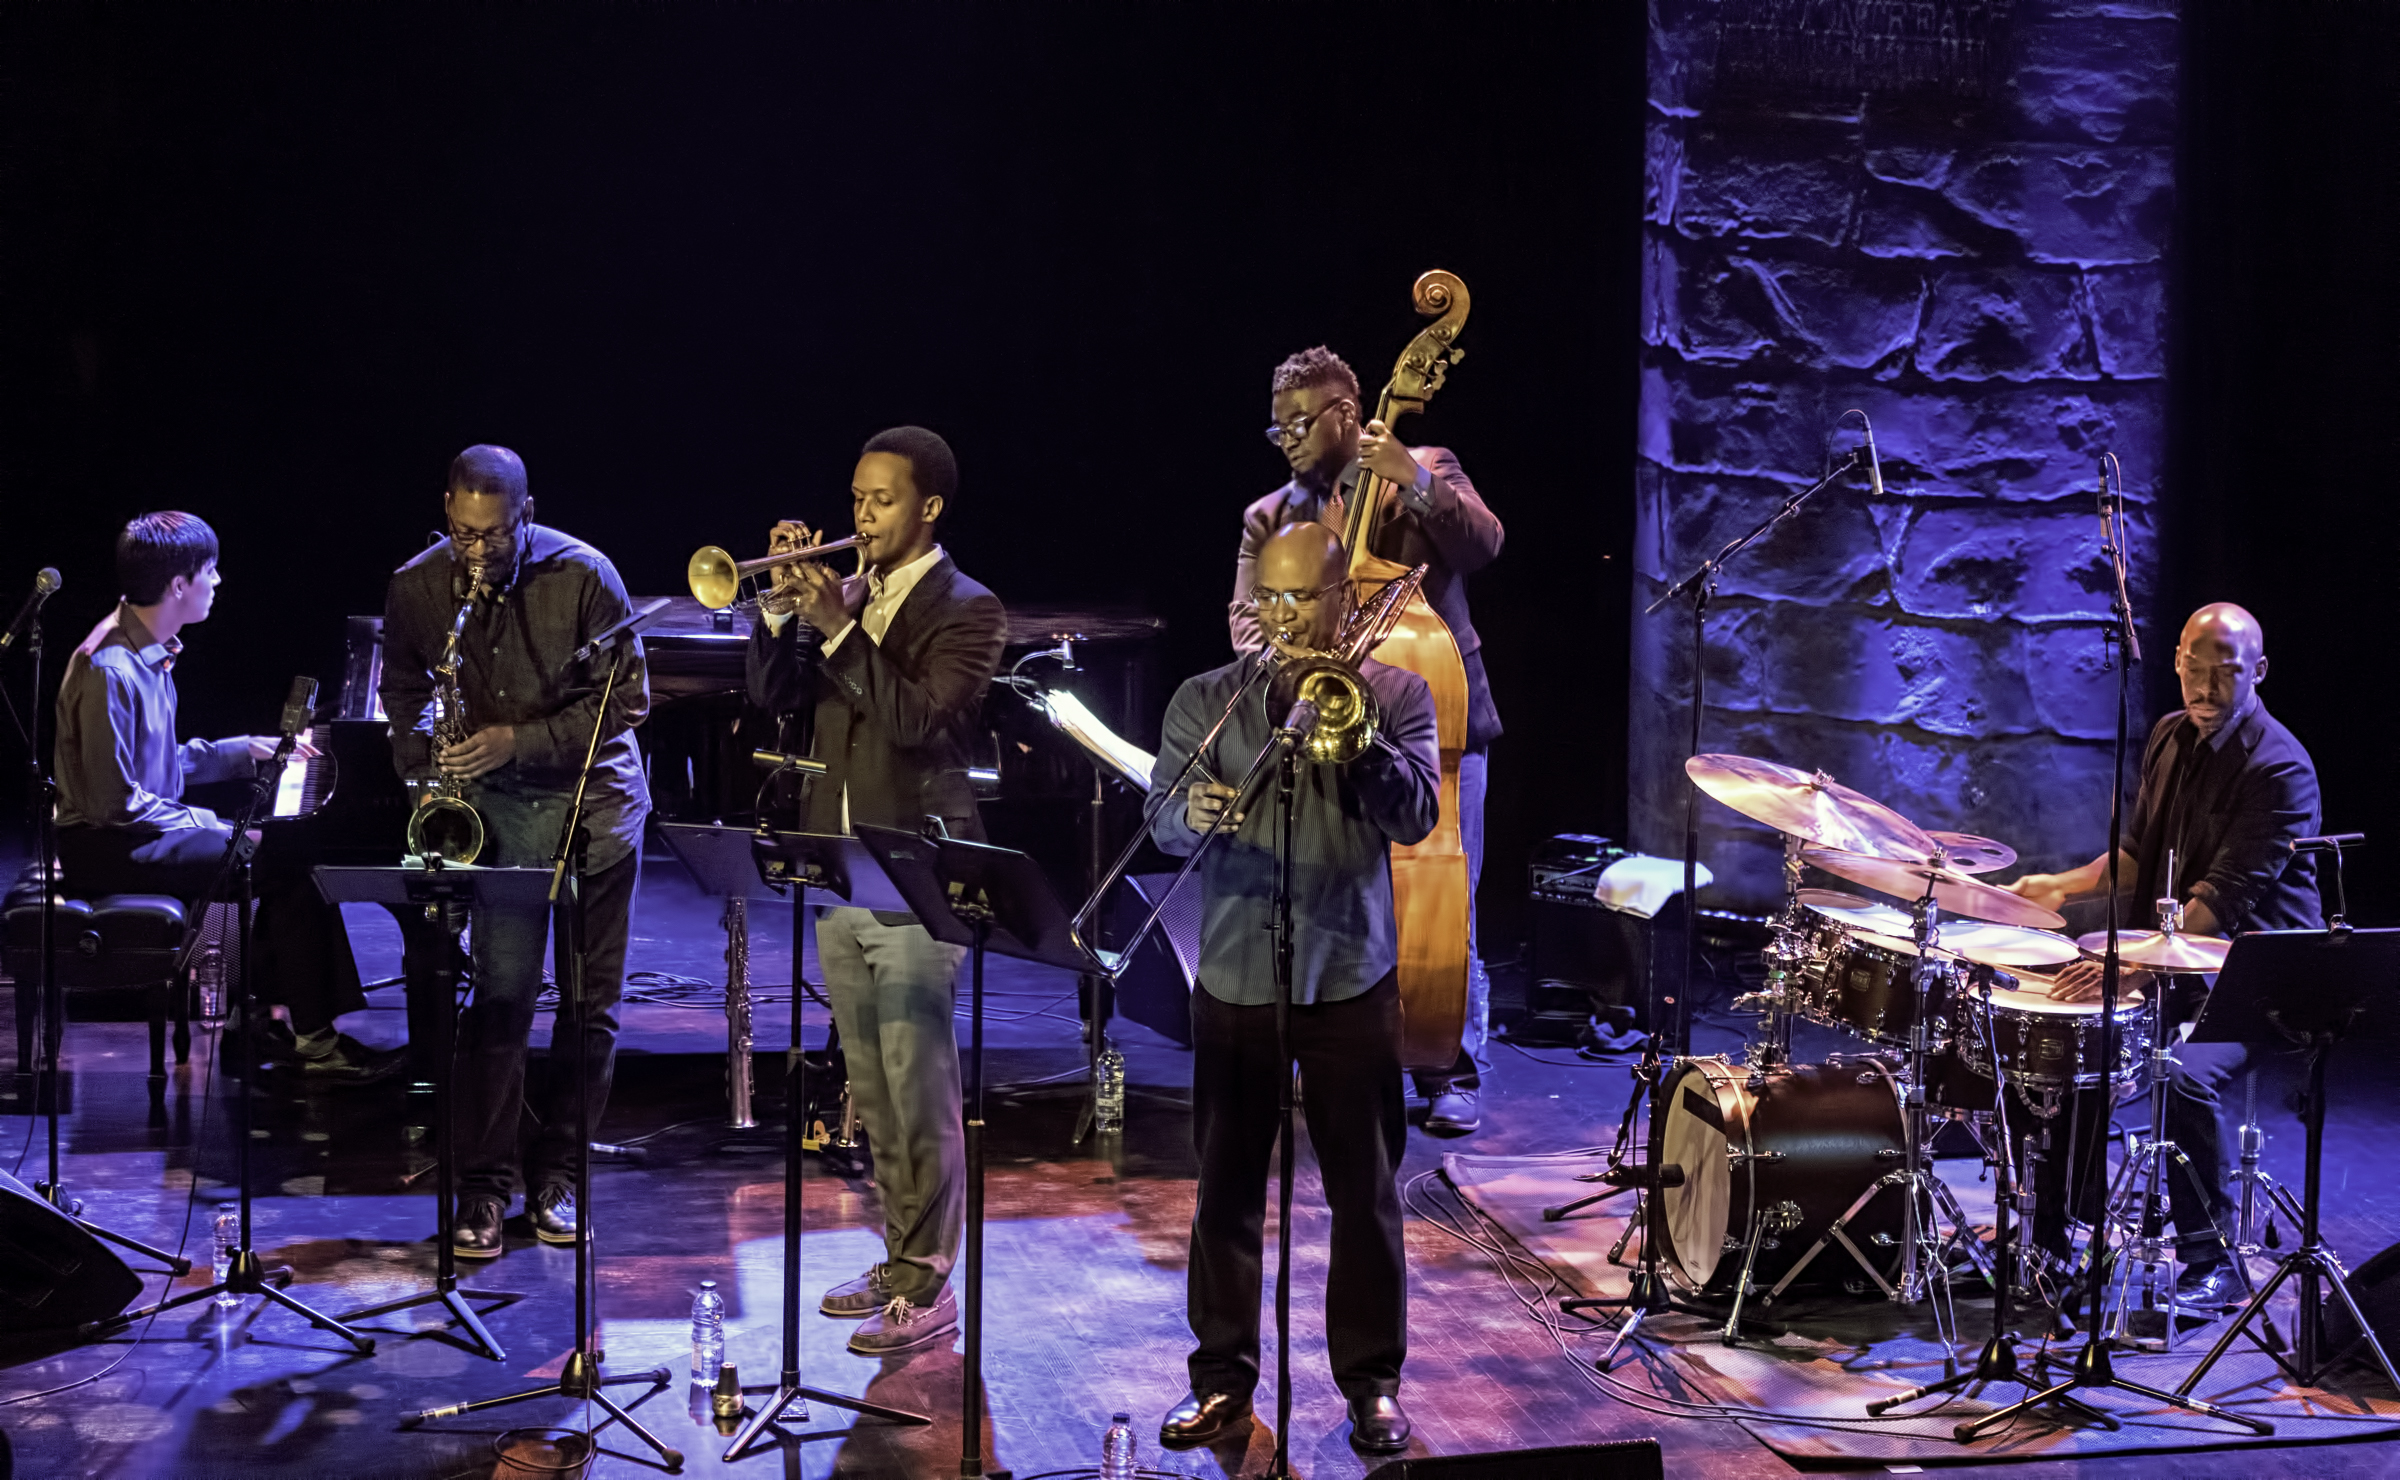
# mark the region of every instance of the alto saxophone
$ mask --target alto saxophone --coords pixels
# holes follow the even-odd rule
[[[437,770],[433,779],[420,785],[417,802],[406,824],[407,853],[420,857],[438,853],[446,863],[472,864],[485,847],[486,831],[482,817],[460,794],[463,783],[451,779]],[[484,567],[469,567],[466,597],[459,606],[442,657],[435,670],[435,719],[432,731],[433,753],[437,759],[443,750],[471,738],[459,681],[464,626],[483,587]]]

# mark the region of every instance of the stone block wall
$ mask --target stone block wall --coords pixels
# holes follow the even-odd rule
[[[1711,611],[1703,746],[1824,770],[1921,822],[2001,838],[2041,869],[2084,861],[2104,846],[2115,688],[2101,636],[2109,584],[2095,509],[2098,455],[2115,452],[2133,510],[2136,609],[2147,614],[2166,409],[2165,271],[2171,203],[2178,25],[2173,0],[1652,0],[1635,566],[1637,610],[1858,444],[1854,406],[1873,418],[1887,496],[1871,498],[1862,475],[1823,491],[1730,566]],[[1635,618],[1630,797],[1635,842],[1662,855],[1681,853],[1692,653],[1688,605]],[[1766,830],[1704,801],[1702,853],[1721,883],[1710,904],[1764,911],[1780,896],[1778,841]],[[2134,734],[2146,728],[2137,673]],[[1779,70],[1777,46],[1808,63]]]

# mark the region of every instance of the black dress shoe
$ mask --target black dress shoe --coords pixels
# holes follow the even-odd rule
[[[499,1198],[486,1194],[467,1194],[462,1199],[452,1226],[451,1237],[453,1251],[458,1257],[476,1259],[496,1258],[504,1251],[502,1225],[505,1215],[505,1203]]]
[[[578,1208],[571,1187],[562,1183],[552,1183],[539,1188],[528,1201],[528,1213],[538,1239],[546,1243],[570,1246],[576,1242],[579,1226]]]
[[[1412,1431],[1412,1425],[1394,1396],[1378,1395],[1350,1400],[1348,1407],[1351,1424],[1350,1443],[1354,1449],[1367,1454],[1387,1454],[1400,1452],[1407,1447]]]
[[[1173,1407],[1162,1422],[1159,1438],[1161,1447],[1172,1450],[1188,1450],[1208,1445],[1240,1424],[1247,1424],[1253,1411],[1249,1396],[1220,1393],[1204,1395],[1190,1393]]]
[[[2241,1303],[2247,1298],[2239,1273],[2230,1261],[2220,1259],[2207,1264],[2187,1266],[2176,1283],[2176,1297],[2179,1304],[2201,1309],[2225,1309]]]

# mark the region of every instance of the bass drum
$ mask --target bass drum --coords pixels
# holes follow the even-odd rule
[[[1666,1263],[1683,1284],[1705,1295],[1730,1297],[1741,1274],[1745,1241],[1755,1213],[1762,1233],[1750,1279],[1762,1291],[1778,1282],[1861,1196],[1904,1165],[1906,1143],[1900,1090],[1891,1067],[1878,1058],[1785,1067],[1757,1073],[1714,1057],[1682,1061],[1669,1078],[1662,1161],[1684,1168],[1683,1184],[1662,1190]],[[1903,1194],[1891,1189],[1870,1198],[1844,1229],[1886,1282],[1895,1276],[1902,1256]],[[1816,1256],[1792,1288],[1880,1291],[1837,1240]]]

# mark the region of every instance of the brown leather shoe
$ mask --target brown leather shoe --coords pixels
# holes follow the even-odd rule
[[[1252,1401],[1247,1395],[1187,1393],[1186,1397],[1171,1409],[1162,1422],[1159,1437],[1161,1447],[1172,1450],[1189,1450],[1205,1446],[1252,1419]]]
[[[1379,1395],[1351,1400],[1348,1405],[1352,1428],[1349,1441],[1354,1449],[1367,1454],[1387,1454],[1400,1452],[1408,1446],[1413,1427],[1394,1396]]]
[[[451,1230],[452,1248],[457,1257],[473,1259],[497,1258],[504,1249],[502,1227],[506,1209],[503,1200],[486,1194],[469,1193],[462,1196]]]

